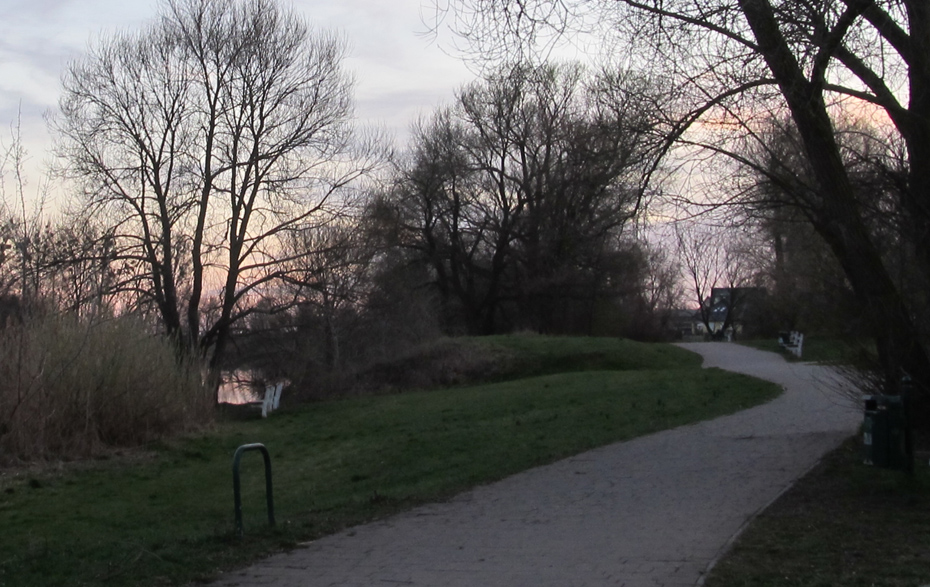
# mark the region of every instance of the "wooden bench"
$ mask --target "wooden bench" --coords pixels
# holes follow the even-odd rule
[[[257,408],[261,408],[262,418],[266,418],[271,412],[278,409],[280,402],[281,394],[284,384],[283,382],[276,382],[278,383],[266,385],[264,395],[262,400],[248,404]]]
[[[778,345],[788,352],[794,354],[797,358],[801,358],[804,338],[803,333],[796,331],[789,332],[783,332],[779,333]]]

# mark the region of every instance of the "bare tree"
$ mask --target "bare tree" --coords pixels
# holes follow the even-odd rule
[[[569,306],[590,307],[610,278],[607,272],[619,234],[640,208],[644,195],[640,188],[642,175],[653,169],[651,126],[644,96],[632,91],[633,81],[603,75],[592,81],[579,66],[507,65],[461,91],[454,107],[440,111],[417,129],[413,152],[395,195],[407,229],[407,245],[418,249],[432,266],[441,295],[459,304],[469,331],[491,333],[503,324],[546,331],[555,328],[558,314]],[[597,90],[596,84],[611,84],[619,91],[609,96]]]
[[[11,317],[22,318],[25,313],[45,306],[49,309],[57,308],[84,316],[97,312],[105,305],[114,277],[111,262],[112,239],[101,233],[91,220],[79,214],[69,218],[46,218],[45,206],[50,177],[46,171],[34,194],[27,194],[26,167],[29,156],[23,144],[19,120],[12,124],[8,141],[0,140],[0,270],[0,298],[5,309],[0,311],[0,323]]]
[[[719,337],[736,324],[736,319],[747,300],[746,288],[751,286],[759,266],[752,257],[750,244],[731,228],[683,221],[675,226],[679,255],[683,276],[690,285],[693,301],[697,303],[700,317],[708,335]]]
[[[758,136],[765,140],[749,142],[741,155],[750,164],[741,164],[735,175],[740,206],[737,216],[755,228],[765,241],[768,256],[760,266],[766,266],[767,279],[774,293],[774,309],[783,328],[814,328],[824,332],[863,335],[861,314],[843,271],[826,243],[806,217],[804,200],[797,195],[816,191],[816,183],[805,157],[799,135],[789,119],[773,119],[759,129]],[[928,317],[919,299],[927,288],[919,286],[923,281],[914,261],[913,243],[902,237],[907,220],[898,203],[906,172],[897,147],[888,135],[866,120],[840,118],[835,122],[837,140],[856,193],[856,200],[867,227],[900,291],[906,292],[916,319],[924,323]]]
[[[324,362],[326,369],[336,370],[341,366],[343,341],[348,335],[346,322],[342,317],[359,314],[371,287],[374,260],[377,250],[367,240],[367,233],[358,227],[357,218],[346,222],[326,226],[319,230],[307,231],[295,235],[292,247],[297,251],[313,251],[310,255],[298,259],[299,267],[295,268],[289,283],[301,307],[317,316],[322,323]]]
[[[679,80],[685,92],[679,105],[691,105],[678,117],[677,136],[709,150],[740,159],[732,139],[757,138],[759,114],[783,114],[793,120],[815,188],[794,193],[800,209],[832,250],[869,318],[869,330],[876,341],[887,387],[894,388],[903,372],[914,378],[920,391],[921,419],[930,423],[930,355],[927,332],[921,332],[905,293],[897,286],[864,217],[835,132],[835,115],[851,109],[883,112],[905,146],[907,165],[906,184],[898,203],[910,218],[901,235],[923,252],[915,261],[920,272],[930,273],[930,7],[924,0],[791,0],[779,3],[768,0],[639,0],[600,1],[457,0],[450,3],[461,20],[455,23],[467,39],[497,45],[524,41],[540,29],[559,32],[569,26],[579,11],[596,10],[600,20],[619,32],[634,61],[651,62]],[[538,18],[517,18],[512,15],[539,15],[542,7],[550,8]]]
[[[72,175],[81,182],[88,207],[112,229],[118,261],[133,268],[133,281],[124,285],[140,305],[154,305],[167,333],[187,347],[198,347],[218,366],[235,322],[253,311],[252,302],[289,272],[287,261],[308,252],[285,249],[286,234],[313,226],[340,205],[339,192],[365,171],[364,160],[351,150],[351,82],[341,68],[345,43],[331,35],[311,31],[303,19],[271,0],[168,0],[159,19],[139,32],[117,34],[94,44],[87,56],[67,66],[60,116],[55,123]]]
[[[48,228],[43,226],[43,216],[49,184],[49,174],[44,174],[33,194],[29,194],[26,165],[29,157],[22,136],[21,120],[18,116],[10,126],[8,138],[0,137],[0,218],[1,260],[0,267],[0,291],[18,297],[18,302],[26,306],[34,305],[44,292],[41,281],[42,251],[47,238]]]
[[[660,317],[658,326],[664,330],[671,311],[678,309],[685,298],[685,293],[680,281],[681,269],[681,264],[674,252],[661,244],[645,242],[641,246],[643,250],[646,263],[646,270],[643,277],[643,291],[645,307],[649,314]]]

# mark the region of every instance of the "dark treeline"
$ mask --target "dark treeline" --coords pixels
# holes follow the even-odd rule
[[[643,201],[642,178],[654,162],[653,127],[648,106],[650,87],[620,78],[586,76],[579,66],[519,66],[506,67],[461,90],[453,107],[441,109],[417,125],[409,155],[402,159],[390,190],[373,204],[380,219],[391,226],[392,245],[402,248],[407,260],[425,265],[441,304],[442,328],[449,333],[490,334],[522,329],[550,333],[634,335],[630,327],[620,324],[641,311],[645,268],[644,250],[628,233]]]

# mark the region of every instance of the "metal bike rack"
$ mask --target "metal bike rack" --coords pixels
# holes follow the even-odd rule
[[[240,463],[243,453],[250,451],[260,451],[263,455],[266,486],[266,495],[268,519],[271,527],[275,527],[271,462],[269,452],[261,442],[239,446],[235,452],[233,460],[233,482],[235,509],[235,520],[237,537],[242,537],[243,531],[241,497],[240,470]]]

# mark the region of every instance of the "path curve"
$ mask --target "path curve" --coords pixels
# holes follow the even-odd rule
[[[704,356],[704,367],[716,366],[770,380],[785,387],[785,393],[769,403],[736,414],[603,447],[466,492],[445,503],[426,505],[382,521],[346,530],[224,576],[215,587],[423,586],[570,587],[574,586],[691,587],[703,582],[703,573],[749,521],[829,451],[854,432],[862,416],[855,405],[827,389],[832,376],[826,367],[785,362],[780,356],[729,343],[700,343],[679,345]]]

